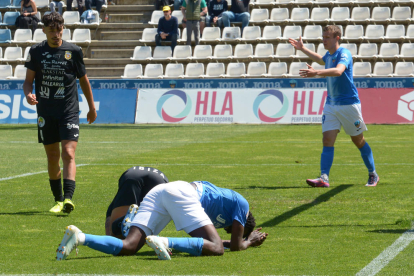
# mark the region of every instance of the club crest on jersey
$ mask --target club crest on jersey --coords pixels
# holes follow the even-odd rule
[[[45,119],[42,117],[38,117],[38,125],[39,127],[43,127],[45,124]]]
[[[31,61],[31,57],[30,52],[27,57],[26,62],[30,62]]]
[[[359,120],[358,120],[354,122],[354,124],[357,129],[358,132],[361,128],[360,125],[361,124]]]
[[[70,60],[72,57],[72,52],[70,51],[65,51],[65,58],[66,60]]]

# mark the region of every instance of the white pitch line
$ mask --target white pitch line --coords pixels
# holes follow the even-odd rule
[[[47,171],[41,171],[32,173],[28,173],[15,176],[8,177],[4,178],[0,178],[0,181],[9,180],[22,177],[35,175],[43,173],[47,173],[49,171],[45,170]],[[78,164],[80,165],[76,165],[76,167],[86,166],[89,164]]]
[[[414,240],[414,221],[412,227],[401,235],[392,245],[387,248],[379,255],[372,261],[360,271],[355,276],[374,276],[379,272],[392,260]]]

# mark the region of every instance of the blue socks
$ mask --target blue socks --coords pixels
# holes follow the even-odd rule
[[[202,250],[202,249],[204,242],[203,238],[168,238],[168,247],[179,251],[188,253],[192,255],[199,256],[201,256]]]
[[[111,236],[100,236],[88,234],[85,234],[85,240],[84,245],[89,247],[93,249],[107,254],[118,255],[122,249],[123,248],[123,244],[122,240],[119,239]]]
[[[375,167],[374,160],[371,148],[370,147],[367,142],[366,142],[364,146],[363,147],[359,149],[361,153],[361,156],[365,164],[368,169],[369,173],[373,173],[375,171]]]
[[[325,147],[324,145],[323,150],[323,151],[321,155],[321,161],[320,165],[321,169],[321,174],[325,174],[329,176],[329,173],[333,162],[334,156],[334,147]]]

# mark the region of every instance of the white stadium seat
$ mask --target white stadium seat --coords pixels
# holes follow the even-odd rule
[[[382,43],[380,47],[378,58],[394,58],[398,56],[399,54],[399,47],[398,43]]]
[[[22,60],[22,61],[26,61],[31,47],[29,46],[25,48],[24,54]],[[2,56],[0,53],[0,57]]]
[[[232,46],[228,44],[219,44],[215,46],[214,51],[213,59],[228,59],[231,55],[232,57]]]
[[[358,55],[357,54],[357,45],[354,43],[341,43],[340,46],[341,47],[348,49],[350,51],[352,56]]]
[[[264,62],[250,62],[248,65],[246,77],[262,77],[265,73],[266,75],[266,63]]]
[[[14,34],[14,38],[12,41],[12,43],[30,43],[32,40],[32,30],[30,29],[16,29],[15,33]]]
[[[3,61],[14,61],[21,60],[22,58],[22,48],[20,47],[7,47],[5,50],[4,54]]]
[[[291,77],[299,77],[299,71],[302,69],[308,69],[307,64],[306,62],[292,62],[289,67],[289,72],[288,76]]]
[[[124,75],[121,76],[121,78],[125,79],[129,79],[140,78],[144,75],[141,74],[143,73],[141,64],[127,64],[124,69]]]
[[[384,38],[388,40],[393,39],[398,39],[396,40],[404,39],[405,33],[406,33],[404,25],[388,25],[387,28]]]
[[[291,16],[289,22],[295,23],[296,22],[303,22],[309,19],[309,15],[310,13],[308,8],[293,8],[292,11]]]
[[[270,19],[267,21],[273,23],[278,23],[285,22],[289,20],[289,12],[288,8],[273,8],[271,12]]]
[[[313,43],[304,43],[304,45],[305,47],[313,52],[315,52],[316,51],[315,46]],[[308,58],[308,56],[306,54],[299,50],[296,50],[296,54],[295,57],[298,58]]]
[[[154,42],[155,40],[155,36],[157,33],[157,28],[146,28],[143,30],[142,37],[139,41],[143,43],[148,42]]]
[[[164,77],[167,78],[176,78],[183,77],[184,73],[184,68],[183,64],[172,63],[168,63],[170,64],[167,64]]]
[[[371,40],[375,40],[380,39],[384,37],[384,25],[368,25],[366,29],[365,38],[366,39]]]
[[[148,24],[157,25],[158,25],[159,19],[163,17],[164,17],[163,11],[161,10],[154,10],[151,15],[151,19],[148,23]]]
[[[287,40],[290,38],[298,39],[301,35],[302,37],[302,27],[300,26],[287,26],[284,28],[283,35],[283,39]]]
[[[261,38],[261,28],[258,26],[247,26],[243,29],[243,33],[242,38],[238,39],[240,41],[253,41],[257,40]]]
[[[295,48],[289,43],[281,43],[276,46],[275,55],[274,57],[277,58],[287,58],[291,57],[295,55]]]
[[[303,39],[306,40],[322,40],[322,26],[318,25],[308,25],[304,27]]]
[[[400,53],[399,57],[403,58],[410,57],[408,58],[413,58],[414,56],[414,44],[410,43],[403,43],[401,49],[401,55]]]
[[[62,39],[66,41],[70,41],[72,39],[71,36],[71,30],[69,29],[63,29],[62,38]]]
[[[41,42],[47,39],[45,33],[43,33],[42,29],[36,29],[33,35],[33,41],[31,42],[37,43]]]
[[[179,25],[180,24],[182,23],[183,15],[181,11],[182,10],[176,10],[178,11],[173,11],[172,14],[172,16],[176,17]]]
[[[414,77],[414,66],[413,62],[397,62],[395,68],[394,76],[397,77]]]
[[[325,7],[322,7],[318,8],[313,8],[311,14],[310,20],[309,21],[313,23],[325,23],[329,18],[329,8]]]
[[[187,28],[184,28],[181,36],[181,39],[178,40],[178,42],[186,42],[187,40]],[[193,33],[192,31],[191,36],[191,41],[195,41],[194,31]],[[199,39],[200,41],[200,36]]]
[[[250,23],[260,23],[264,22],[269,19],[269,13],[268,9],[252,9],[251,12]]]
[[[283,62],[273,62],[269,64],[268,73],[265,75],[268,77],[286,77],[287,75],[287,63]]]
[[[362,40],[364,35],[364,29],[362,25],[347,25],[345,29],[345,33],[343,37],[342,38],[343,40],[356,41]]]
[[[241,32],[239,27],[225,27],[223,30],[222,36],[222,40],[233,40],[241,37]]]
[[[49,6],[49,0],[35,0],[36,7],[39,9],[46,8],[50,7]]]
[[[352,11],[351,20],[349,21],[356,23],[360,23],[369,22],[370,20],[370,11],[369,7],[354,7]]]
[[[206,74],[205,76],[206,78],[219,77],[225,74],[225,68],[224,63],[209,63],[207,66],[206,70]]]
[[[354,62],[353,69],[353,73],[354,77],[370,77],[372,72],[371,67],[371,63],[369,62]]]
[[[274,49],[273,44],[260,44],[260,43],[256,45],[255,50],[255,54],[251,57],[258,58],[272,58],[272,57],[274,53]]]
[[[372,58],[378,55],[378,47],[376,43],[362,43],[359,48],[358,55],[355,57],[360,58],[367,59]]]
[[[192,58],[190,59],[199,60],[206,59],[211,56],[212,56],[212,46],[210,45],[196,45],[194,49],[194,53]]]
[[[74,43],[79,44],[79,43],[83,44],[87,44],[91,43],[91,36],[90,29],[82,29],[78,28],[74,30],[71,42]]]
[[[134,50],[133,55],[131,58],[131,60],[141,60],[152,59],[152,51],[151,47],[147,46],[136,46]]]
[[[183,60],[191,57],[192,55],[192,49],[190,45],[177,45],[174,49],[173,58],[172,56],[171,60]]]
[[[350,20],[350,12],[348,7],[334,7],[332,10],[330,21],[333,22],[339,23],[344,22],[348,20]]]
[[[172,57],[172,50],[170,46],[157,46],[154,48],[153,55],[153,60],[162,60],[164,61],[171,57]]]
[[[407,22],[407,23],[411,21],[411,8],[407,6],[402,6],[404,7],[394,7],[393,9],[392,16],[391,20],[395,22],[403,22],[401,23]]]
[[[262,38],[258,40],[263,41],[261,40],[268,42],[266,41],[276,40],[280,40],[281,38],[281,27],[279,26],[265,26],[263,29],[263,31]]]
[[[244,63],[229,63],[227,67],[227,71],[225,77],[234,78],[242,77],[246,72],[245,65]]]
[[[13,76],[12,71],[12,66],[10,65],[0,65],[0,79],[4,80],[8,78],[8,77],[12,77]]]
[[[327,52],[327,51],[324,46],[323,43],[320,43],[317,48],[317,51],[316,52],[323,57]]]
[[[144,75],[143,78],[162,78],[163,72],[163,68],[162,64],[147,64],[145,67]]]
[[[187,78],[199,78],[203,77],[204,73],[204,64],[202,63],[188,63],[185,70],[185,74],[184,77]]]
[[[388,7],[374,7],[372,11],[372,16],[370,21],[378,23],[386,23],[388,19],[389,21],[391,16],[390,8]]]
[[[202,37],[201,37],[200,41],[215,41],[220,40],[221,30],[219,27],[205,27],[203,31]]]
[[[232,58],[237,59],[239,59],[248,58],[248,57],[253,55],[253,48],[252,44],[238,44],[235,46],[234,53],[234,54]]]
[[[376,62],[374,66],[374,68],[372,76],[375,77],[392,77],[393,71],[393,66],[392,62]]]
[[[21,65],[16,65],[14,72],[14,75],[10,77],[7,78],[9,79],[15,79],[24,80],[26,77],[27,68],[23,65],[19,64]]]
[[[407,33],[406,34],[405,39],[412,40],[414,40],[414,25],[408,25],[407,29]]]
[[[64,20],[64,24],[67,26],[78,25],[80,25],[80,16],[78,11],[65,11],[62,16]],[[74,2],[76,2],[75,0]]]

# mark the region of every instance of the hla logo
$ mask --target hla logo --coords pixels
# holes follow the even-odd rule
[[[84,118],[85,119],[87,118],[87,114],[89,111],[89,107],[85,96],[83,95],[85,94],[80,94],[81,99],[80,100],[82,101],[79,101],[79,107],[80,111],[79,118],[82,119]],[[100,102],[98,101],[94,101],[95,105],[96,111],[99,111],[100,106]]]
[[[314,100],[314,91],[302,91],[300,95],[298,90],[294,92],[293,108],[292,115],[322,115],[327,96],[327,91],[324,91],[320,102],[316,100]],[[305,107],[307,107],[307,114],[305,114]],[[314,106],[316,106],[316,111],[314,110]],[[299,111],[300,109],[299,114],[298,113],[298,109]]]
[[[401,116],[410,121],[413,121],[414,119],[414,115],[413,117],[414,111],[414,91],[411,92],[401,96],[399,101],[398,102],[398,107],[397,114]]]
[[[207,91],[203,92],[199,91],[197,94],[196,108],[195,115],[227,115],[233,115],[233,104],[232,93],[231,91],[227,91],[222,101],[218,99],[217,95],[217,91],[213,91],[211,99],[209,96],[211,92]],[[210,106],[210,114],[207,114],[208,106]],[[203,106],[202,114],[200,114],[201,106]],[[219,108],[221,104],[221,109]],[[218,106],[218,111],[217,109]]]

